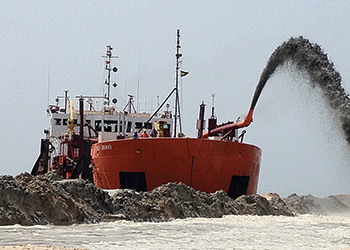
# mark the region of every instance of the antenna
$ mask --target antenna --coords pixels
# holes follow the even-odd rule
[[[47,99],[47,107],[49,107],[50,103],[49,105],[50,99],[49,101],[50,97],[50,64],[49,62],[48,77],[48,83],[47,81],[48,86]]]
[[[139,93],[140,89],[140,75],[141,59],[141,55],[140,53],[140,58],[138,71],[138,75],[137,90],[137,110],[140,110]]]

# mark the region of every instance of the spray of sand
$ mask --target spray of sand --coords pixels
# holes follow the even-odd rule
[[[290,61],[299,69],[305,71],[309,74],[310,78],[312,84],[317,84],[321,89],[324,95],[327,99],[331,108],[335,111],[340,120],[348,143],[350,143],[350,100],[349,96],[341,85],[341,76],[339,72],[335,70],[333,63],[329,60],[327,55],[318,44],[314,44],[302,37],[291,38],[276,49],[270,57],[265,68],[262,73],[254,94],[251,105],[251,109],[254,109],[261,93],[268,79],[273,75],[277,68]]]

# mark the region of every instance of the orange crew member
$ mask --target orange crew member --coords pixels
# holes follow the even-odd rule
[[[149,137],[149,136],[146,131],[146,128],[145,130],[144,128],[143,133],[142,132],[140,136],[141,138],[145,138]]]

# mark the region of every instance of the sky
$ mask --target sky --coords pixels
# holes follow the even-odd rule
[[[346,1],[183,1],[107,1],[93,1],[1,0],[0,5],[0,83],[2,88],[0,102],[0,128],[2,132],[0,146],[0,174],[16,175],[25,171],[30,172],[40,151],[40,139],[44,137],[43,130],[49,126],[46,110],[48,104],[53,104],[56,97],[68,90],[71,98],[77,103],[76,95],[99,95],[104,81],[104,59],[107,45],[112,45],[119,71],[115,77],[118,87],[112,90],[112,96],[117,98],[119,107],[125,106],[127,94],[137,95],[135,104],[139,111],[150,111],[156,108],[158,95],[161,101],[168,95],[174,86],[175,71],[176,29],[180,30],[181,39],[182,69],[190,73],[181,80],[181,106],[183,129],[186,135],[192,137],[196,135],[195,126],[201,102],[207,103],[206,117],[210,116],[212,94],[215,94],[215,111],[220,123],[244,116],[248,110],[256,85],[270,55],[277,47],[293,36],[302,36],[321,46],[342,76],[343,86],[347,91],[350,87],[350,34],[347,29],[349,22],[350,2]],[[254,121],[246,130],[245,142],[259,146],[263,150],[258,193],[276,192],[283,196],[291,194],[311,194],[319,197],[350,192],[350,149],[341,132],[338,121],[317,90],[308,88],[308,76],[291,67],[283,67],[268,81],[254,112]],[[171,109],[175,102],[170,101]]]

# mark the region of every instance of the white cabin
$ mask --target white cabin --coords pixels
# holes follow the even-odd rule
[[[84,110],[84,124],[89,124],[98,134],[99,141],[113,140],[119,137],[124,137],[126,138],[131,137],[135,130],[140,131],[143,127],[149,135],[152,129],[152,123],[161,120],[166,121],[168,127],[173,123],[171,111],[166,111],[156,114],[147,124],[147,122],[152,115],[147,113],[130,113],[123,111],[117,111],[108,109],[104,109],[108,111],[96,111]],[[70,116],[69,114],[59,111],[56,109],[50,113],[50,136],[57,137],[67,132],[67,122]],[[73,111],[73,116],[76,126],[74,129],[76,134],[79,134],[80,117],[78,109]],[[88,126],[84,126],[84,137],[96,137],[95,132],[91,130]]]

